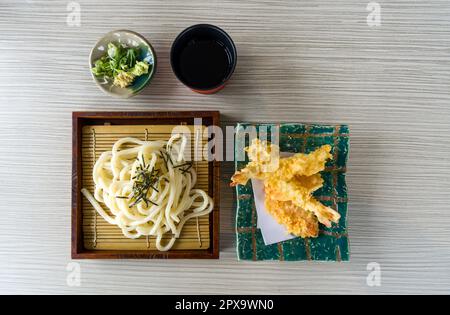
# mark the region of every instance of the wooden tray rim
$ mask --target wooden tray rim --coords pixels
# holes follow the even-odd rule
[[[220,163],[216,161],[210,162],[212,186],[214,203],[214,209],[210,215],[210,230],[211,240],[209,249],[201,250],[180,250],[164,252],[160,252],[155,250],[91,250],[85,249],[83,243],[81,198],[82,164],[81,153],[82,131],[83,126],[96,121],[111,120],[125,124],[133,124],[141,122],[143,124],[150,124],[151,120],[158,122],[162,124],[169,122],[173,119],[183,120],[182,119],[205,118],[209,119],[211,123],[205,125],[213,125],[218,126],[220,122],[220,111],[133,111],[121,112],[83,111],[83,112],[72,112],[72,212],[71,253],[72,259],[219,259],[219,249],[220,227],[219,221],[220,191]]]

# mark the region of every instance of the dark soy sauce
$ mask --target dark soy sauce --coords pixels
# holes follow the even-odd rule
[[[205,89],[212,88],[220,85],[227,77],[231,69],[231,55],[227,48],[223,44],[216,40],[212,40],[192,39],[181,51],[179,57],[179,66],[180,74],[184,81],[194,88]]]

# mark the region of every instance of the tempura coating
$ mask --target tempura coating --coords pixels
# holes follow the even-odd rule
[[[313,197],[312,192],[323,186],[323,181],[319,174],[315,174],[308,177],[295,177],[289,181],[285,181],[276,176],[271,176],[264,182],[266,197],[281,201],[290,201],[298,207],[313,212],[321,223],[330,228],[332,222],[338,223],[340,217],[339,213],[333,209],[325,206]]]
[[[252,178],[263,180],[268,176],[279,168],[279,147],[277,146],[258,139],[254,139],[251,145],[245,149],[250,161],[245,168],[235,173],[232,177],[230,186],[244,185]]]
[[[240,184],[245,185],[249,179],[253,178],[263,180],[266,197],[265,201],[267,210],[292,233],[299,236],[304,235],[315,235],[314,225],[316,220],[330,228],[332,223],[338,223],[341,215],[333,209],[324,205],[313,197],[312,193],[323,186],[323,179],[319,173],[325,169],[326,161],[332,158],[331,145],[324,145],[309,154],[299,153],[287,158],[279,159],[279,147],[256,139],[246,148],[250,161],[244,169],[235,173],[232,179],[231,187]]]

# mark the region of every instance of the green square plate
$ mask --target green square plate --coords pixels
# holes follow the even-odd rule
[[[247,163],[249,159],[245,155],[245,161],[239,161],[236,157],[241,156],[243,148],[249,145],[249,129],[254,128],[260,138],[265,134],[270,142],[273,128],[279,128],[279,143],[281,152],[304,152],[309,153],[324,144],[331,144],[334,158],[327,163],[326,168],[321,174],[324,180],[324,186],[314,193],[315,197],[326,205],[334,208],[342,215],[338,224],[333,224],[331,228],[320,225],[319,237],[307,239],[297,238],[266,246],[263,240],[261,232],[257,227],[257,219],[252,187],[250,180],[246,186],[236,186],[237,198],[236,229],[237,237],[237,252],[239,260],[275,260],[296,261],[303,260],[326,261],[348,261],[350,254],[347,227],[347,188],[345,178],[346,166],[349,148],[349,130],[347,125],[332,126],[328,125],[282,124],[261,124],[239,123],[236,129],[235,144],[235,170],[241,170]]]

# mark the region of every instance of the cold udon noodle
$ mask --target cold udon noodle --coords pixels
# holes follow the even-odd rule
[[[156,248],[161,251],[166,251],[170,249],[180,235],[184,225],[190,219],[209,214],[213,208],[213,200],[206,192],[200,189],[194,189],[197,179],[197,173],[193,165],[185,160],[185,152],[187,144],[187,140],[185,136],[178,134],[173,136],[167,141],[143,141],[133,138],[123,138],[115,143],[111,151],[103,153],[96,162],[93,171],[93,178],[95,185],[94,197],[87,189],[82,188],[83,195],[88,199],[99,215],[109,223],[118,226],[127,238],[136,239],[142,236],[152,236],[156,238]],[[167,235],[171,235],[169,241],[162,239]],[[101,204],[105,205],[110,211],[105,211]]]

